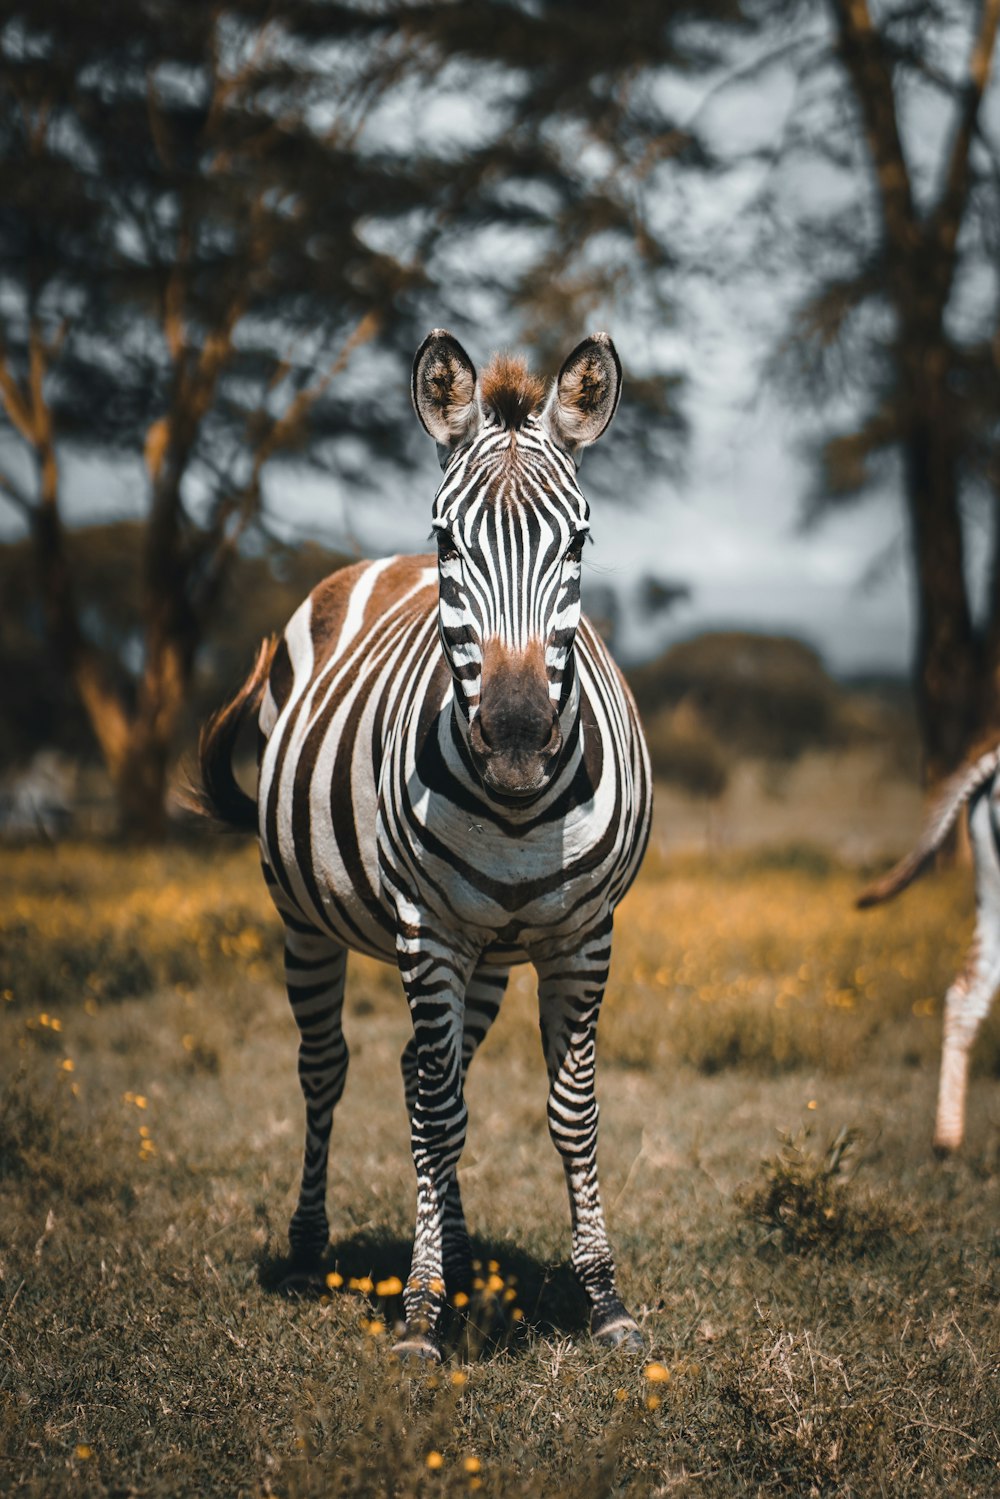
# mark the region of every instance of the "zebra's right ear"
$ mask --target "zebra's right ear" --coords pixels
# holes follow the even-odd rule
[[[444,457],[471,437],[479,419],[479,406],[476,396],[476,370],[463,348],[451,334],[442,329],[434,329],[426,338],[415,356],[411,385],[413,405],[421,424],[444,452]]]
[[[553,438],[579,461],[581,451],[600,437],[613,418],[620,398],[622,383],[622,369],[614,344],[607,333],[599,332],[584,339],[567,357],[560,371],[546,407],[546,415]]]

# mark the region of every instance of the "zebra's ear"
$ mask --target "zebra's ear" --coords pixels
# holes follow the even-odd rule
[[[466,352],[454,337],[444,329],[435,329],[427,336],[414,358],[411,389],[414,408],[423,427],[446,454],[470,438],[479,418],[479,406],[476,397],[476,371]]]
[[[608,334],[601,332],[587,337],[572,351],[563,364],[546,406],[546,416],[554,440],[576,457],[603,434],[615,414],[622,387],[621,365],[613,343]]]

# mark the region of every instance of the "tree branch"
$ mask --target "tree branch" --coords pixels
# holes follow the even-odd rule
[[[957,241],[968,198],[971,144],[976,134],[978,118],[995,51],[1000,13],[1000,0],[982,0],[978,33],[973,46],[961,110],[957,122],[941,193],[928,224],[928,233],[939,245],[947,271],[946,288],[950,289],[954,269]]]
[[[213,599],[227,567],[236,550],[240,538],[260,509],[262,470],[276,453],[290,446],[308,413],[328,388],[335,377],[345,369],[353,352],[378,334],[382,319],[380,313],[372,311],[363,315],[330,364],[312,384],[299,390],[283,413],[274,420],[255,446],[250,478],[220,504],[202,550],[205,562],[198,592],[198,607],[204,609]]]
[[[838,35],[840,55],[863,123],[863,129],[875,175],[890,259],[904,264],[919,243],[920,231],[913,200],[912,186],[900,136],[892,78],[881,37],[872,20],[867,0],[828,0]]]
[[[27,444],[33,448],[35,444],[33,420],[30,406],[9,366],[5,350],[0,343],[0,395],[6,414],[18,433]]]

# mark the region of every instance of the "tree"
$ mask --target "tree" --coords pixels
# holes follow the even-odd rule
[[[420,206],[426,187],[357,139],[379,84],[372,64],[380,29],[361,9],[303,1],[275,11],[257,1],[200,7],[117,0],[104,8],[100,28],[83,5],[35,0],[30,7],[7,6],[0,31],[0,327],[0,403],[31,464],[5,463],[0,488],[28,524],[51,651],[73,680],[114,782],[126,830],[154,836],[162,829],[166,774],[173,738],[200,642],[241,538],[259,519],[265,466],[329,429],[339,413],[330,389],[356,347],[373,337],[420,272],[405,258],[376,247],[364,226]],[[142,550],[141,661],[130,681],[91,635],[78,597],[62,482],[62,460],[69,446],[144,454],[147,519]]]
[[[646,0],[634,0],[612,17],[599,5],[380,6],[292,0],[277,13],[267,0],[231,0],[205,7],[141,0],[111,0],[97,29],[81,4],[7,5],[0,34],[0,123],[4,193],[0,210],[0,403],[34,464],[29,478],[7,463],[0,487],[28,522],[53,657],[70,673],[116,787],[126,828],[159,832],[168,759],[196,656],[239,544],[261,520],[264,469],[337,431],[392,453],[385,432],[399,412],[389,399],[362,409],[333,384],[360,343],[413,344],[410,321],[426,286],[440,322],[451,306],[463,322],[471,305],[516,312],[546,361],[579,331],[584,317],[611,299],[643,299],[650,320],[669,315],[670,251],[645,232],[627,125],[639,108],[629,77],[649,65],[683,65],[672,27],[706,6],[679,7],[668,21]],[[144,456],[147,521],[143,535],[139,668],[129,675],[100,648],[80,599],[61,477],[67,452],[82,447]],[[674,378],[654,365],[631,374],[630,441],[618,447],[618,489],[628,488],[623,456],[675,466],[680,428]],[[454,94],[490,102],[475,140],[423,142],[379,124],[384,104],[408,99],[413,120],[449,81]],[[651,157],[694,149],[679,132]],[[519,253],[487,242],[514,231]],[[637,243],[645,273],[632,274]]]
[[[815,32],[801,68],[798,103],[774,158],[786,172],[807,161],[825,168],[840,185],[832,209],[808,214],[797,207],[791,225],[773,176],[764,204],[788,230],[785,248],[793,275],[806,276],[806,288],[779,360],[788,388],[804,392],[840,417],[823,433],[816,512],[866,496],[886,477],[885,457],[896,456],[913,571],[917,626],[914,673],[926,774],[932,784],[956,767],[977,735],[1000,729],[1000,526],[997,522],[1000,308],[996,275],[1000,205],[1000,157],[984,112],[997,42],[1000,0],[930,0],[918,5],[873,5],[867,0],[826,0],[830,28]],[[978,623],[970,600],[968,507],[977,503],[994,515],[986,606]],[[796,10],[782,1],[760,7],[768,24],[782,26]],[[846,182],[855,190],[853,209],[842,191]]]

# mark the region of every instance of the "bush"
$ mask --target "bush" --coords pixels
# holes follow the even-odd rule
[[[763,1183],[752,1190],[745,1189],[738,1198],[747,1216],[770,1229],[769,1242],[777,1242],[788,1253],[846,1254],[852,1258],[877,1250],[899,1230],[911,1231],[887,1198],[859,1193],[853,1182],[851,1162],[860,1139],[856,1130],[843,1126],[820,1156],[807,1149],[808,1131],[802,1131],[796,1138],[784,1133],[782,1151],[762,1163]]]
[[[726,752],[715,735],[692,706],[683,703],[675,710],[663,709],[644,725],[654,776],[677,786],[690,795],[708,800],[719,798],[728,785],[729,772]]]
[[[661,711],[683,704],[696,712],[705,729],[733,753],[793,760],[810,746],[842,743],[858,731],[840,690],[826,672],[815,650],[795,639],[734,632],[709,633],[674,645],[656,660],[632,671],[628,677],[639,707],[650,725]]]

